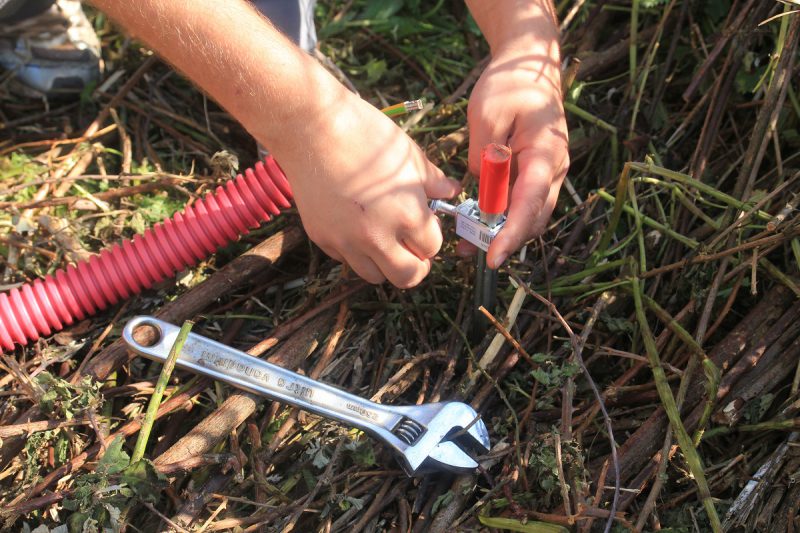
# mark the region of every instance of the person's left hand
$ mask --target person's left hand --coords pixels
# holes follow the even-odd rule
[[[508,145],[513,151],[510,203],[506,224],[490,247],[487,258],[489,268],[498,268],[509,256],[529,240],[543,233],[554,209],[560,188],[569,166],[568,143],[568,132],[562,102],[557,48],[550,53],[539,54],[516,50],[501,51],[495,54],[473,90],[468,107],[469,139],[469,169],[475,176],[479,174],[481,148],[491,142]],[[459,245],[459,253],[467,254],[471,246],[463,240]]]

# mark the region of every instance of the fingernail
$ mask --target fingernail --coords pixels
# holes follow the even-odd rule
[[[497,269],[501,266],[502,266],[508,256],[508,253],[502,253],[497,256],[493,269]]]

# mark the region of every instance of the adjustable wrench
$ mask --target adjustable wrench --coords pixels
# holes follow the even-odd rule
[[[329,385],[295,373],[194,333],[190,333],[176,361],[178,367],[222,381],[249,392],[267,397],[363,430],[383,442],[396,452],[403,468],[409,476],[444,470],[459,473],[471,472],[479,465],[465,452],[462,446],[477,453],[487,453],[490,445],[487,428],[477,413],[469,405],[459,402],[447,402],[407,406],[390,406],[372,402]],[[156,361],[165,361],[181,328],[149,316],[140,316],[132,319],[125,326],[123,333],[124,341],[133,352]],[[155,342],[147,346],[138,343],[133,336],[142,327],[154,327],[158,334]]]

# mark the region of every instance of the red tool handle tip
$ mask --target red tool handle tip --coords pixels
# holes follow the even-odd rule
[[[507,209],[511,159],[512,151],[508,146],[492,143],[483,147],[481,154],[481,164],[479,180],[479,190],[478,201],[481,212],[489,214],[502,214]]]

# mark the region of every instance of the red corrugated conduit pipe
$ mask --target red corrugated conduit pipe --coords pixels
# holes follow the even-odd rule
[[[132,239],[118,244],[85,261],[0,295],[0,348],[5,351],[13,351],[15,343],[22,345],[48,335],[146,289],[202,260],[221,247],[235,240],[290,205],[292,194],[288,181],[274,159],[268,158],[229,181],[179,213]]]

